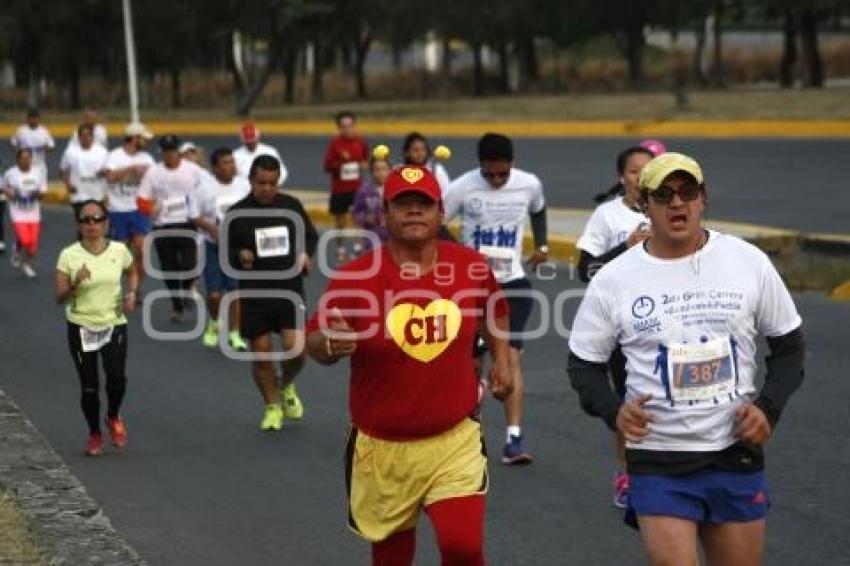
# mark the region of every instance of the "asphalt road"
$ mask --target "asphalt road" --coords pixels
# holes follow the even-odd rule
[[[153,565],[368,564],[370,547],[347,530],[342,458],[347,424],[346,367],[323,368],[311,362],[299,378],[299,389],[306,406],[306,419],[275,434],[258,431],[261,404],[245,363],[236,363],[193,342],[161,342],[145,337],[137,314],[130,321],[129,388],[124,411],[130,443],[122,454],[110,453],[95,459],[82,457],[86,431],[78,406],[78,386],[66,345],[63,314],[52,302],[52,268],[60,248],[73,238],[68,210],[53,207],[46,212],[38,279],[26,281],[3,261],[0,265],[0,320],[2,324],[0,386],[15,399],[103,507],[121,533]],[[487,511],[486,550],[490,565],[585,564],[618,566],[645,563],[638,536],[621,523],[621,514],[610,505],[613,440],[602,424],[583,415],[565,377],[565,341],[552,332],[528,344],[525,362],[527,381],[526,435],[537,462],[526,468],[507,468],[496,461],[503,437],[501,407],[490,399],[485,405],[484,420],[491,457],[492,479]],[[846,380],[847,340],[842,330],[850,314],[850,305],[833,303],[816,294],[796,295],[808,333],[807,382],[788,408],[767,455],[773,501],[768,527],[766,565],[849,564],[850,494],[845,481],[850,462],[850,437],[846,433],[850,380]],[[438,563],[428,520],[422,519],[418,564]],[[577,287],[565,271],[552,281],[534,283],[551,298],[562,290]],[[167,304],[154,305],[154,323],[161,330],[173,329],[166,320]],[[313,277],[308,286],[312,305],[325,282]],[[573,307],[561,313],[566,324],[571,320]]]
[[[700,161],[706,173],[710,202],[707,214],[714,219],[761,224],[810,232],[849,233],[850,192],[847,187],[845,163],[850,153],[850,140],[710,139],[669,139],[667,148],[692,155]],[[592,196],[616,182],[615,157],[620,150],[638,141],[634,139],[602,138],[521,139],[515,140],[516,165],[538,174],[543,181],[550,206],[593,208]],[[325,138],[267,136],[263,141],[278,147],[290,171],[289,186],[300,188],[323,188],[329,183],[322,169],[322,157],[327,142]],[[467,138],[434,138],[432,144],[445,143],[453,149],[454,156],[446,165],[450,175],[456,176],[476,166],[476,140]],[[236,146],[238,142],[235,132],[233,137],[197,137],[191,138],[208,152],[220,146]],[[401,139],[372,137],[369,142],[391,144],[394,159],[400,158]],[[10,147],[0,143],[0,159],[5,167],[11,160]],[[51,157],[51,171],[56,172],[61,151],[56,150]],[[64,148],[65,140],[57,141],[57,148]]]

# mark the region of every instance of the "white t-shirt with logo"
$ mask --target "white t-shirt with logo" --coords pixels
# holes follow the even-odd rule
[[[93,143],[87,150],[78,145],[70,145],[63,154],[60,164],[60,170],[69,174],[71,185],[76,188],[76,192],[70,194],[71,202],[82,202],[89,199],[103,200],[105,195],[106,179],[99,173],[105,168],[108,156],[108,152],[104,147]]]
[[[539,212],[546,206],[542,185],[536,175],[512,167],[508,181],[501,188],[493,189],[477,169],[470,171],[453,181],[443,196],[446,221],[460,215],[462,224],[461,242],[476,249],[486,257],[498,282],[503,283],[522,278],[525,274],[522,264],[522,245],[525,221],[528,215]]]
[[[250,168],[255,158],[262,155],[269,155],[275,157],[280,163],[281,170],[278,182],[278,186],[282,186],[288,176],[288,170],[276,148],[268,144],[258,143],[254,151],[251,151],[245,146],[240,147],[232,153],[236,163],[237,175],[246,179],[249,179]]]
[[[577,247],[595,257],[600,256],[626,241],[629,235],[642,224],[649,225],[649,219],[642,213],[633,209],[624,203],[623,197],[619,197],[597,207],[589,218],[582,234],[577,243]]]
[[[237,176],[233,178],[229,184],[223,184],[213,176],[203,181],[200,188],[195,195],[189,202],[189,215],[191,219],[202,218],[220,225],[224,219],[224,215],[231,206],[248,195],[251,191],[251,187],[247,180]],[[205,241],[215,242],[206,232],[202,230]]]
[[[199,189],[202,176],[201,168],[188,160],[182,159],[176,168],[170,169],[160,162],[148,170],[142,180],[137,197],[155,202],[155,208],[159,210],[153,220],[154,226],[160,226],[185,223],[189,222],[189,201]]]
[[[107,184],[108,204],[108,211],[113,212],[130,212],[138,210],[136,200],[143,176],[134,175],[116,183]],[[155,165],[155,161],[149,153],[142,151],[129,155],[122,146],[110,151],[104,169],[115,171],[138,165],[146,165],[150,169]]]
[[[699,252],[681,259],[663,260],[650,255],[642,245],[635,246],[602,268],[591,281],[574,321],[568,346],[575,355],[590,362],[605,363],[619,343],[627,360],[626,401],[647,393],[653,396],[643,407],[656,417],[647,436],[640,443],[628,442],[629,448],[665,451],[720,451],[735,442],[735,411],[742,402],[753,399],[756,392],[756,340],[759,335],[777,338],[799,327],[802,322],[789,293],[768,257],[757,248],[733,236],[711,231],[709,240]]]
[[[53,138],[49,131],[44,126],[40,125],[35,128],[30,128],[28,124],[23,124],[17,130],[11,139],[11,144],[17,149],[29,149],[32,154],[32,166],[43,169],[46,178],[47,177],[46,158],[46,150],[55,148],[55,143]]]
[[[32,166],[29,171],[23,172],[16,166],[7,170],[3,175],[2,186],[4,190],[12,190],[15,196],[9,202],[9,212],[12,222],[40,222],[41,220],[39,196],[47,192],[47,182],[41,169]]]

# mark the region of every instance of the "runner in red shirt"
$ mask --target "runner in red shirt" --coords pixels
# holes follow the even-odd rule
[[[324,160],[324,169],[331,175],[331,193],[329,203],[329,212],[334,216],[336,228],[341,230],[346,224],[347,217],[356,192],[360,186],[363,173],[368,168],[369,150],[368,143],[356,132],[356,118],[353,113],[345,111],[339,113],[335,118],[339,134],[331,140],[326,150]],[[344,261],[349,257],[341,241],[337,238],[337,251],[339,262]]]
[[[385,184],[385,213],[389,238],[387,244],[369,252],[340,269],[332,279],[306,329],[308,353],[321,364],[332,364],[345,357],[351,357],[350,406],[352,423],[346,455],[350,527],[372,543],[373,565],[412,564],[415,551],[415,528],[420,509],[424,508],[433,523],[443,564],[483,565],[483,533],[484,499],[488,484],[481,426],[476,415],[482,393],[469,352],[478,330],[492,346],[493,364],[488,380],[493,395],[502,398],[512,390],[507,339],[508,306],[484,258],[472,249],[436,239],[442,216],[441,190],[432,173],[422,167],[408,166],[392,171]]]

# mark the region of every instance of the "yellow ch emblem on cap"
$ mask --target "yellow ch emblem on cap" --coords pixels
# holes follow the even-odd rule
[[[420,169],[412,168],[405,168],[401,170],[401,175],[409,184],[413,184],[419,181],[424,177],[424,173]]]

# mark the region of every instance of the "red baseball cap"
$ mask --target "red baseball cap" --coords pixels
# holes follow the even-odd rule
[[[253,143],[258,141],[260,137],[260,133],[259,130],[254,123],[249,122],[242,125],[241,130],[241,140],[245,143]]]
[[[414,191],[423,194],[436,202],[441,201],[441,188],[432,172],[425,167],[412,165],[408,165],[399,167],[390,172],[384,184],[384,196],[386,200],[391,200],[403,193]]]

